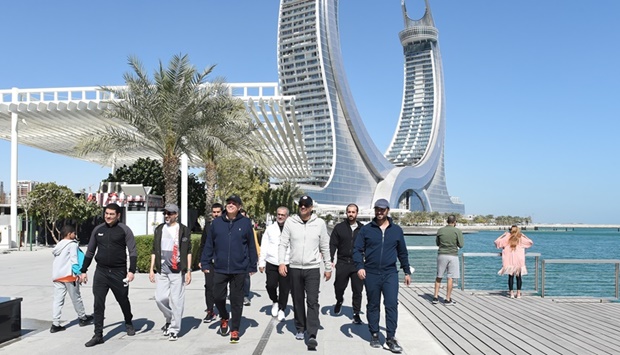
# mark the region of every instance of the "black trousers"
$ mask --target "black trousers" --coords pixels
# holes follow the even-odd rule
[[[345,290],[351,280],[353,314],[359,314],[361,307],[363,286],[364,282],[359,278],[354,264],[345,262],[337,262],[334,285],[336,301],[339,303],[343,303]]]
[[[295,325],[298,332],[306,331],[311,336],[316,337],[320,326],[319,315],[319,304],[318,299],[319,295],[320,273],[320,268],[308,269],[298,269],[289,267],[289,275],[291,283],[291,291],[293,302]],[[306,315],[306,303],[308,308]]]
[[[229,326],[231,331],[238,331],[240,327],[240,322],[243,310],[243,290],[246,273],[238,274],[222,274],[216,272],[214,276],[214,290],[215,304],[222,319],[230,319],[230,324]],[[230,299],[232,319],[226,307],[226,298],[228,287],[230,284]]]
[[[131,306],[128,298],[129,290],[129,286],[126,286],[122,280],[127,276],[127,269],[108,269],[97,265],[93,280],[94,310],[94,333],[99,336],[103,336],[103,325],[106,297],[109,290],[111,290],[116,300],[120,306],[124,316],[125,324],[131,324],[133,316],[131,312]]]
[[[279,303],[279,310],[285,310],[287,305],[290,291],[290,275],[288,274],[289,270],[287,264],[287,275],[285,278],[279,274],[279,266],[267,262],[265,267],[266,279],[266,287],[270,300],[274,303]]]
[[[205,277],[205,282],[204,286],[205,290],[205,298],[206,306],[208,311],[213,311],[215,302],[214,299],[214,294],[213,290],[214,284],[214,273],[213,266],[211,263],[208,267],[209,273],[204,273]]]
[[[509,275],[508,277],[508,281],[509,291],[513,291],[513,287],[514,283],[515,275]],[[521,290],[522,286],[522,276],[520,275],[516,275],[517,285],[517,290]]]

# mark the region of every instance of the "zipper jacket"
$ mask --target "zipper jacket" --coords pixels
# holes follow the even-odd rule
[[[185,273],[192,266],[187,264],[187,260],[188,254],[191,254],[191,232],[188,227],[178,222],[179,226],[178,244],[180,253],[180,267],[178,270]],[[164,222],[156,227],[154,234],[152,253],[155,257],[154,272],[161,273],[161,244]]]
[[[225,214],[213,220],[210,226],[201,260],[201,267],[203,271],[207,269],[211,261],[214,261],[214,271],[223,274],[237,274],[253,272],[257,272],[257,263],[258,257],[251,220],[238,213],[234,219],[229,220]]]
[[[398,259],[401,267],[406,274],[410,274],[410,266],[408,258],[408,253],[404,238],[404,234],[401,227],[393,223],[392,219],[388,217],[389,226],[384,231],[380,228],[375,219],[370,223],[362,227],[356,238],[354,247],[353,258],[357,270],[365,269],[366,273],[376,274],[397,273],[396,260]]]
[[[329,251],[329,237],[324,220],[312,214],[309,220],[304,223],[298,215],[290,216],[285,222],[283,230],[280,239],[278,258],[280,264],[286,264],[286,254],[290,246],[290,259],[289,268],[308,269],[320,268],[321,259],[324,263],[326,272],[331,272],[331,263]]]
[[[359,222],[356,222],[356,226],[354,230],[352,230],[349,221],[345,220],[334,227],[330,237],[330,258],[333,263],[337,251],[337,262],[344,262],[349,264],[353,262],[353,249],[354,241],[359,231],[363,225]]]
[[[124,224],[119,222],[109,225],[105,222],[95,227],[90,238],[81,272],[85,273],[90,265],[94,256],[97,263],[97,267],[112,269],[123,269],[127,270],[127,251],[129,254],[129,272],[136,273],[137,253],[135,239],[133,233],[129,227]]]
[[[267,262],[273,265],[279,265],[278,257],[281,231],[279,224],[276,222],[267,227],[262,237],[260,251],[258,266],[261,267],[265,267]],[[284,264],[289,264],[289,253],[287,252],[284,260]]]

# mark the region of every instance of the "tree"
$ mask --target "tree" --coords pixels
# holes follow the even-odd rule
[[[257,128],[248,114],[243,101],[230,95],[227,86],[221,81],[211,83],[205,88],[212,100],[202,113],[204,123],[200,125],[198,129],[188,132],[187,141],[194,154],[200,158],[204,167],[205,195],[206,207],[209,208],[214,201],[216,188],[218,183],[218,172],[217,165],[219,160],[226,159],[244,160],[254,165],[265,166],[260,149],[262,145],[255,132]],[[211,218],[210,210],[205,210],[205,217],[208,222]]]
[[[102,181],[113,182],[125,182],[129,184],[141,184],[152,187],[151,193],[162,196],[165,190],[164,185],[164,179],[162,167],[159,161],[148,158],[140,158],[132,164],[128,166],[124,165],[118,168],[113,174],[109,174],[107,178]],[[191,173],[188,176],[188,207],[201,212],[205,209],[205,197],[204,193],[205,185],[198,178],[195,174]],[[177,196],[180,196],[181,174],[177,171]]]
[[[73,220],[76,224],[76,233],[79,232],[79,226],[84,222],[96,216],[101,215],[103,209],[94,201],[89,201],[87,200],[85,191],[83,190],[77,198],[74,194],[74,200],[71,200],[72,204],[71,209],[65,218]]]
[[[80,141],[77,148],[78,152],[83,155],[95,152],[120,155],[130,150],[145,149],[154,153],[162,159],[166,203],[177,203],[178,181],[177,177],[182,153],[190,153],[187,143],[187,133],[199,129],[205,122],[204,112],[209,112],[207,107],[211,102],[210,92],[204,89],[204,84],[215,66],[210,66],[200,73],[190,63],[187,55],[175,55],[171,59],[166,69],[160,61],[158,69],[151,80],[138,59],[130,56],[128,62],[133,71],[124,74],[126,88],[103,87],[102,89],[111,93],[114,99],[107,101],[109,108],[103,113],[106,118],[119,119],[131,125],[132,129],[121,128],[117,126],[107,126],[104,134],[97,132]]]
[[[295,203],[304,193],[295,183],[287,180],[279,186],[275,188],[270,188],[264,195],[264,204],[266,208],[266,214],[275,215],[278,207],[282,206],[287,207],[292,214],[296,211],[296,207]]]
[[[66,218],[71,218],[71,214],[74,212],[75,198],[74,194],[68,187],[57,184],[53,182],[37,184],[27,196],[31,204],[29,212],[32,217],[40,222],[43,222],[47,231],[49,231],[55,242],[59,241],[60,230],[58,228],[58,222]]]

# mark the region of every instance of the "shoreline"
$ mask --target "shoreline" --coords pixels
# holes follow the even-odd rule
[[[593,229],[597,228],[602,229],[618,229],[620,232],[620,225],[614,224],[535,224],[531,224],[526,226],[520,226],[524,231],[547,230],[568,230],[576,228],[588,228]],[[512,225],[461,225],[457,223],[457,228],[462,230],[464,234],[476,233],[479,231],[507,231]],[[424,236],[435,235],[438,229],[445,225],[439,225],[437,226],[401,226],[406,235],[417,235]]]

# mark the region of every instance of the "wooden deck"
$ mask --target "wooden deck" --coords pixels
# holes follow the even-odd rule
[[[454,289],[452,297],[458,304],[451,306],[444,306],[441,302],[435,306],[431,303],[433,291],[432,286],[401,287],[399,299],[401,306],[406,308],[445,348],[451,354],[620,354],[620,302],[587,302],[575,300],[545,298],[524,295],[522,299],[511,299],[502,293],[475,293]],[[440,302],[446,291],[443,287],[440,293]],[[407,330],[401,330],[401,335]]]

